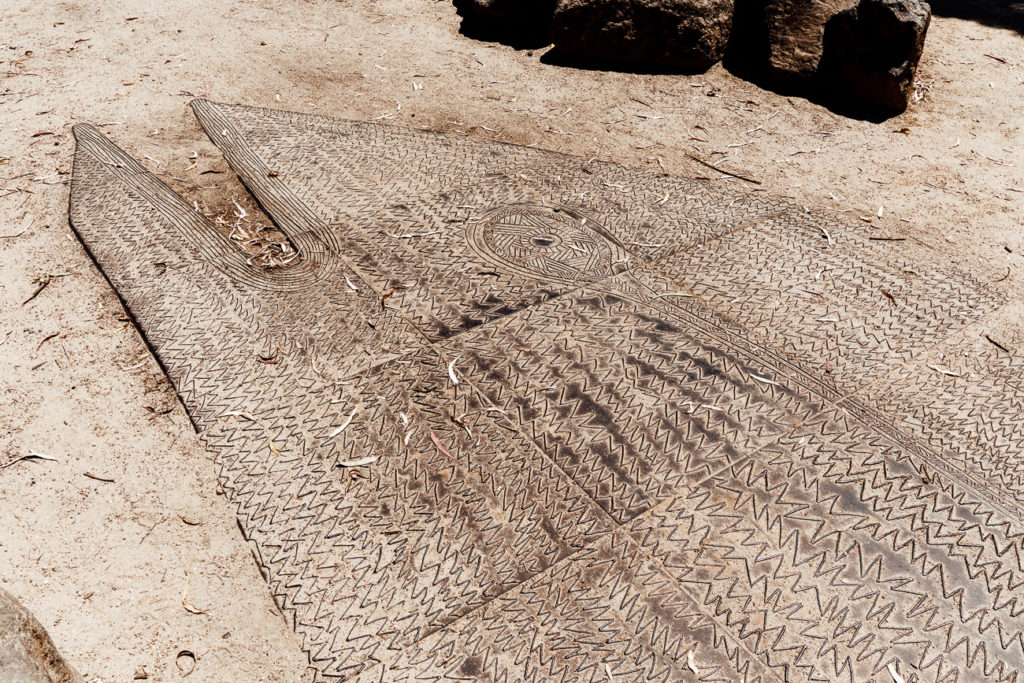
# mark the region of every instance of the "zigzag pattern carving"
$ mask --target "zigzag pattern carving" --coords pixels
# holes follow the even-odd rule
[[[894,681],[1017,681],[1024,670],[1022,481],[1021,364],[1016,353],[983,340],[977,323],[1006,297],[915,253],[914,273],[854,227],[821,222],[779,202],[721,191],[715,186],[522,147],[486,145],[420,131],[197,101],[194,106],[203,126],[300,255],[293,264],[275,269],[254,265],[216,228],[122,151],[87,126],[78,126],[70,215],[74,229],[119,294],[173,382],[205,446],[216,456],[222,484],[277,602],[302,637],[316,680],[644,681]],[[999,337],[1020,341],[1015,327]]]

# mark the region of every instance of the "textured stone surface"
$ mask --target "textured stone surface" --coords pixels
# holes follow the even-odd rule
[[[852,104],[860,103],[866,108],[899,113],[906,109],[913,92],[913,80],[922,53],[931,15],[929,5],[921,0],[861,0],[857,5],[833,17],[827,24],[824,42],[825,56],[821,65],[821,80],[842,99]]]
[[[36,618],[9,593],[0,588],[0,683],[81,683],[82,679],[62,658],[46,631]]]
[[[733,0],[558,0],[553,21],[552,40],[559,51],[568,56],[602,61],[624,63],[653,68],[704,70],[721,59],[728,41],[732,24]]]
[[[823,95],[832,99],[839,108],[858,114],[892,115],[905,109],[912,94],[913,78],[922,52],[930,15],[929,4],[919,0],[736,0],[734,31],[729,47],[729,58],[739,70],[772,85],[811,95]]]
[[[221,469],[221,482],[275,592],[323,680],[526,680],[881,681],[1019,680],[1024,670],[1024,624],[1015,596],[1022,581],[1024,525],[1017,473],[1024,435],[1015,425],[1021,397],[1017,356],[977,339],[974,323],[1003,303],[1005,296],[943,266],[924,249],[872,243],[856,225],[812,217],[783,203],[721,191],[720,187],[537,150],[360,122],[198,102],[193,106],[209,136],[301,254],[287,267],[263,268],[240,257],[226,235],[95,130],[79,125],[70,210],[73,226],[138,322]],[[926,372],[943,338],[973,354],[977,375],[941,390]]]
[[[816,77],[823,52],[825,25],[835,15],[853,6],[857,0],[768,0],[764,4],[764,40],[767,47],[767,74],[772,80],[785,83],[810,82]]]

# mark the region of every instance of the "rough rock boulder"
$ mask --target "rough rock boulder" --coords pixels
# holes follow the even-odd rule
[[[926,32],[930,21],[930,6],[918,0],[861,0],[858,5],[833,17],[827,24],[824,39],[824,55],[819,74],[838,97],[845,101],[891,112],[902,112],[907,106],[913,90],[913,79],[923,50]]]
[[[560,52],[567,56],[599,61],[634,65],[646,68],[692,71],[705,70],[722,58],[730,35],[734,5],[733,0],[559,0],[555,10],[552,27],[552,40]]]
[[[0,683],[81,683],[82,679],[61,657],[46,631],[30,612],[6,591],[0,588]]]
[[[764,6],[763,28],[766,51],[766,75],[775,83],[788,83],[807,82],[815,79],[822,56],[825,24],[835,15],[854,6],[857,0],[769,0]]]
[[[464,19],[463,30],[474,36],[489,39],[499,37],[510,39],[524,38],[528,41],[533,38],[541,39],[537,44],[547,44],[550,33],[551,20],[555,5],[555,0],[454,0],[454,5]]]

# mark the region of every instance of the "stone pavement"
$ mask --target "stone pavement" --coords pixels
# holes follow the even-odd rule
[[[759,195],[526,147],[478,143],[453,135],[199,101],[192,105],[203,127],[289,242],[267,266],[91,127],[79,124],[70,209],[74,229],[118,293],[175,386],[202,440],[217,458],[221,479],[277,602],[294,622],[321,680],[647,681],[1014,681],[1024,669],[1020,589],[1024,548],[1024,364],[1013,344],[1024,332],[1009,322],[993,333],[984,322],[1002,307],[1020,307],[1002,291],[942,267],[938,257],[916,243],[879,241],[867,225],[823,217]]]

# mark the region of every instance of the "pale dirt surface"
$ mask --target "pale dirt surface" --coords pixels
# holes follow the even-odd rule
[[[768,93],[718,67],[700,76],[640,75],[578,70],[542,62],[546,48],[530,51],[465,38],[450,3],[413,0],[322,2],[135,2],[47,3],[7,0],[0,7],[0,416],[0,465],[35,451],[57,460],[22,461],[0,470],[0,583],[34,611],[68,659],[93,681],[128,681],[143,668],[151,680],[181,680],[174,654],[186,648],[199,656],[191,681],[296,681],[308,679],[300,644],[275,606],[217,485],[215,467],[195,437],[185,413],[112,291],[69,229],[65,213],[72,156],[71,122],[91,122],[187,197],[230,219],[237,199],[254,218],[257,212],[185,105],[193,97],[462,132],[478,139],[512,141],[691,176],[719,176],[686,156],[691,153],[763,182],[726,181],[747,189],[787,196],[808,207],[872,219],[879,235],[908,236],[938,248],[948,262],[1019,295],[1024,287],[1024,41],[1016,32],[958,19],[934,19],[920,73],[926,96],[906,114],[880,124],[844,119],[807,100]],[[978,324],[1002,325],[1022,310],[1010,306]],[[23,307],[45,274],[61,275]]]

